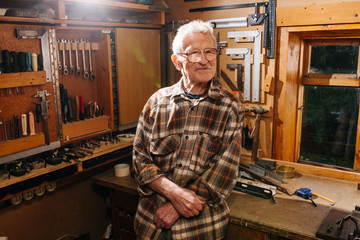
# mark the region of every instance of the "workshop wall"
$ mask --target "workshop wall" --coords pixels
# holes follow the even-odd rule
[[[282,122],[283,118],[287,118],[289,114],[293,114],[294,111],[287,113],[285,109],[277,107],[279,95],[283,96],[287,88],[277,84],[278,79],[277,64],[280,60],[280,55],[276,48],[279,44],[280,39],[276,38],[275,49],[275,59],[267,59],[266,54],[266,50],[262,49],[261,61],[260,86],[260,98],[259,102],[243,101],[245,108],[250,110],[253,107],[260,106],[270,112],[261,115],[260,132],[260,137],[257,157],[272,158],[289,161],[295,161],[293,153],[287,155],[286,159],[283,159],[282,151],[285,151],[289,146],[284,146],[283,139],[286,134],[288,139],[294,139],[288,144],[292,144],[291,149],[295,148],[295,137],[294,130],[286,133],[282,129]],[[190,9],[202,8],[227,5],[261,2],[269,2],[250,0],[245,2],[238,0],[234,1],[228,0],[208,0],[206,1],[167,1],[167,3],[172,10],[166,17],[166,22],[180,22],[198,19],[206,20],[241,17],[248,17],[249,13],[254,15],[255,11],[254,7],[198,12],[189,12]],[[226,48],[252,48],[252,56],[253,54],[253,43],[242,42],[237,43],[232,39],[227,39],[227,32],[236,31],[260,31],[264,32],[263,22],[262,24],[253,26],[235,28],[215,29],[215,33],[219,32],[219,41],[227,41],[227,47],[222,49],[219,56],[220,64],[220,70],[224,71],[236,87],[236,81],[234,71],[227,68],[227,64],[244,64],[244,60],[234,60],[224,53]],[[287,7],[301,10],[303,5],[305,8],[310,5],[331,4],[353,2],[359,2],[352,0],[301,0],[297,1],[277,0],[276,5],[277,8]],[[245,124],[250,129],[254,127],[255,123],[255,114],[250,111],[246,113]],[[242,149],[242,155],[251,156],[251,147],[247,147]],[[225,88],[230,89],[220,76],[220,83]],[[259,7],[259,13],[264,13],[264,7]],[[280,147],[276,154],[274,154],[275,150],[279,145]],[[299,18],[300,26],[302,21],[308,20]],[[170,82],[175,82],[176,79],[171,79]],[[279,114],[286,115],[279,117]],[[291,118],[296,118],[296,114]],[[277,19],[281,16],[277,15]],[[277,125],[274,125],[275,121]]]

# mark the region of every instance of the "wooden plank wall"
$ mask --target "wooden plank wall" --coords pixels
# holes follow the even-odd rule
[[[289,43],[276,50],[275,60],[269,60],[264,57],[265,61],[261,68],[261,90],[263,90],[265,78],[269,77],[274,79],[275,89],[271,89],[267,94],[261,91],[260,98],[260,103],[244,103],[246,108],[254,107],[259,105],[266,109],[271,111],[262,117],[260,129],[259,157],[266,157],[295,162],[296,140],[297,116],[296,107],[298,103],[295,97],[295,101],[289,101],[289,96],[298,96],[299,92],[298,76],[299,72],[298,67],[300,63],[300,51],[297,46],[300,43],[298,38],[292,36]],[[277,39],[276,48],[280,46],[280,42],[289,40],[284,38],[289,38],[288,34],[281,34],[283,26],[298,26],[316,24],[327,24],[343,22],[350,23],[354,21],[358,21],[359,16],[356,12],[358,8],[352,6],[359,6],[360,1],[348,0],[301,0],[295,1],[281,0],[277,0]],[[250,0],[246,1],[234,0],[219,0],[193,1],[187,2],[166,0],[166,4],[172,9],[171,13],[166,15],[166,22],[201,19],[204,20],[239,17],[246,17],[250,14],[254,14],[254,8],[244,8],[201,12],[189,13],[189,9],[207,7],[248,3],[261,2],[268,2]],[[229,47],[247,47],[242,43],[234,43],[233,39],[226,39],[226,32],[231,31],[249,31],[258,30],[263,31],[263,25],[245,27],[244,28],[224,29],[220,30],[220,41],[227,41]],[[227,63],[236,63],[223,53],[220,57],[220,69],[224,71],[233,81],[234,79],[234,73],[225,67]],[[245,119],[245,124],[254,125],[254,115],[248,113]],[[287,68],[292,65],[293,72],[287,72],[288,68],[281,72],[281,66],[285,66]],[[335,11],[335,9],[342,9],[344,8],[352,11]],[[247,155],[251,153],[247,150],[243,149],[242,153]],[[226,84],[221,80],[222,87],[228,88]],[[278,69],[277,63],[283,63]],[[260,12],[264,9],[260,7]],[[284,122],[293,124],[284,124]],[[334,18],[330,18],[333,14]],[[282,79],[286,79],[285,83]]]

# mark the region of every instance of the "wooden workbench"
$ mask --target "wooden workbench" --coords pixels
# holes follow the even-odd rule
[[[297,239],[301,240],[316,239],[315,235],[322,221],[327,215],[330,209],[334,208],[349,212],[353,211],[355,206],[360,204],[360,192],[357,188],[357,183],[341,180],[336,180],[328,178],[302,174],[298,174],[294,179],[288,180],[282,185],[294,191],[298,188],[307,187],[316,193],[326,197],[336,202],[335,206],[330,206],[329,202],[321,198],[312,197],[317,204],[317,208],[308,200],[303,199],[296,196],[289,196],[281,192],[277,192],[276,197],[276,203],[269,199],[264,199],[250,195],[234,191],[227,200],[229,204],[231,215],[230,225],[227,239],[245,239],[240,237],[242,233],[245,234],[243,229],[248,229],[265,234],[261,239],[268,239],[265,235],[271,236],[271,239]],[[120,178],[114,176],[113,169],[97,175],[93,178],[95,183],[117,191],[133,194],[137,194],[135,180],[129,176]]]

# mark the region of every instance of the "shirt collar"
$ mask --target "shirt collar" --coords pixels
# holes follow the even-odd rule
[[[207,92],[204,97],[199,98],[202,99],[207,97],[207,96],[215,100],[215,101],[219,99],[221,97],[220,95],[220,91],[218,83],[218,81],[216,78],[212,78],[214,79],[210,80],[210,85],[208,88]],[[173,91],[173,96],[181,96],[187,98],[184,92],[183,85],[182,81],[183,81],[182,77],[177,83]]]

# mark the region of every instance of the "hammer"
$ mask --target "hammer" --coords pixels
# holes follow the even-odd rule
[[[235,79],[237,83],[237,87],[239,91],[242,91],[242,65],[240,64],[226,64],[226,67],[231,70],[235,70]]]
[[[255,130],[253,140],[252,149],[251,160],[254,161],[257,159],[257,155],[259,139],[260,127],[260,122],[261,114],[267,113],[269,111],[259,106],[257,107],[251,107],[250,111],[256,114],[255,125]]]

